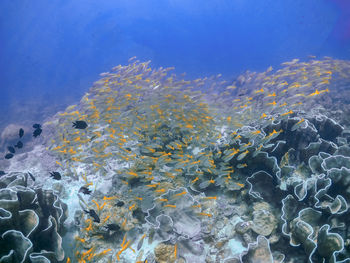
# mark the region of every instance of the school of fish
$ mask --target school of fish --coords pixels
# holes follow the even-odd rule
[[[221,79],[220,75],[192,80],[186,80],[170,72],[173,68],[152,69],[149,62],[141,62],[132,58],[127,66],[115,66],[110,72],[102,73],[101,77],[83,97],[78,105],[73,105],[57,115],[56,134],[47,148],[55,154],[63,178],[68,176],[82,183],[78,194],[82,208],[82,225],[75,246],[76,262],[96,262],[105,257],[111,262],[120,261],[127,250],[135,254],[135,262],[147,262],[138,252],[146,238],[150,242],[149,233],[140,231],[138,240],[128,239],[128,233],[142,224],[135,214],[147,202],[159,203],[163,209],[180,209],[177,201],[189,194],[194,195],[205,194],[192,208],[200,219],[214,217],[204,204],[209,201],[214,202],[230,191],[236,194],[246,194],[246,172],[252,164],[248,161],[270,145],[284,130],[266,130],[267,125],[284,118],[295,118],[299,121],[290,129],[294,130],[306,124],[305,112],[314,105],[321,104],[325,96],[330,96],[334,82],[349,81],[350,62],[325,57],[321,61],[312,57],[306,62],[301,62],[297,59],[282,64],[281,68],[275,71],[271,67],[261,73],[247,72],[230,83]],[[112,176],[121,185],[110,196],[94,195],[95,178]],[[102,227],[122,234],[115,243],[104,242],[105,237],[98,232]],[[186,189],[172,196],[166,195],[170,189]],[[182,253],[175,243],[174,250],[175,259]]]

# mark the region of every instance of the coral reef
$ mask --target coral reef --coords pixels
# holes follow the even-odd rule
[[[0,178],[0,213],[2,242],[7,244],[2,252],[3,261],[29,259],[34,262],[60,261],[64,259],[60,235],[66,215],[66,207],[57,197],[72,199],[69,206],[77,209],[69,214],[74,242],[74,252],[69,253],[69,262],[186,262],[190,263],[215,262],[237,263],[250,262],[350,262],[349,236],[350,166],[349,128],[347,119],[325,110],[324,105],[335,99],[329,89],[333,83],[342,83],[344,73],[350,68],[346,62],[326,58],[307,62],[291,61],[275,72],[270,69],[261,73],[246,72],[231,84],[221,80],[219,76],[188,81],[168,72],[172,69],[151,69],[148,62],[133,61],[130,65],[114,67],[110,72],[104,73],[77,105],[72,105],[42,126],[52,138],[44,139],[49,154],[40,148],[47,167],[61,171],[63,184],[56,183],[51,186],[56,192],[28,187],[26,174],[11,173]],[[22,167],[18,156],[11,161],[11,167]],[[49,244],[44,244],[43,239],[54,240]]]

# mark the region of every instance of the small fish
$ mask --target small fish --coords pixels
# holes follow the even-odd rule
[[[187,194],[187,191],[183,191],[183,192],[176,194],[175,193],[175,197],[176,197]]]
[[[242,188],[246,185],[243,184],[241,183],[237,183],[235,184]]]
[[[39,136],[40,136],[41,132],[42,134],[42,129],[40,128],[36,128],[38,129],[35,129],[33,133],[33,137],[35,137],[35,138]]]
[[[35,177],[29,172],[27,172],[29,176],[30,176],[33,181],[35,181]]]
[[[9,152],[14,154],[15,152],[15,151],[14,147],[10,146],[7,147],[7,148]]]
[[[261,134],[261,131],[259,130],[258,130],[251,132],[252,135],[256,135]]]
[[[19,138],[22,138],[24,134],[24,131],[21,127],[19,130]]]
[[[319,95],[320,93],[316,88],[315,92],[312,93],[308,95],[309,97],[312,96]]]
[[[230,161],[239,151],[240,150],[236,149],[233,148],[229,150],[225,150],[224,154],[225,154],[224,158],[222,159],[226,162]]]
[[[268,140],[269,141],[275,138],[282,132],[284,131],[282,129],[278,131],[277,132],[274,128],[273,131],[268,134],[270,135],[268,135],[262,140],[266,141],[267,138]]]
[[[130,62],[136,59],[136,56],[134,56],[130,58],[129,57],[128,62]]]
[[[210,196],[208,197],[203,197],[203,199],[208,200],[215,200],[218,198],[215,196]]]
[[[301,120],[296,123],[291,127],[291,131],[294,131],[301,126],[302,123],[306,121],[305,120],[303,117]]]
[[[199,180],[199,177],[196,177],[195,179],[191,181],[192,184]]]
[[[254,93],[263,93],[264,92],[263,88],[260,89],[255,91]]]
[[[204,189],[208,187],[210,185],[216,182],[214,181],[216,180],[211,179],[206,181],[205,181],[201,183],[200,183],[199,187],[202,189]]]
[[[202,216],[212,217],[212,214],[200,212],[201,213],[197,213]]]
[[[61,180],[61,174],[58,172],[50,172],[50,176],[54,179],[57,180]]]
[[[90,140],[90,141],[94,140],[97,136],[98,135],[95,135],[91,137]]]
[[[266,117],[268,116],[264,113],[263,113],[260,118],[261,119]]]
[[[73,126],[71,127],[78,129],[84,129],[88,127],[87,123],[84,121],[78,121],[80,120],[73,122]]]
[[[245,163],[241,164],[239,164],[236,166],[239,170],[240,169],[247,167],[247,164]]]
[[[1,176],[6,174],[4,171],[0,170],[0,176]]]
[[[18,141],[16,145],[13,146],[19,149],[21,149],[23,147],[23,143],[20,141]]]
[[[14,155],[11,153],[9,153],[5,155],[5,159],[9,159],[13,158]]]
[[[166,204],[168,205],[164,205],[164,207],[167,207],[176,208],[176,205]]]
[[[79,190],[78,192],[81,192],[86,195],[90,195],[92,191],[90,190],[86,187],[82,186]]]
[[[245,159],[245,156],[250,152],[247,150],[245,151],[238,156],[237,159],[239,161],[243,159],[244,157]]]
[[[174,256],[176,260],[177,257],[177,244],[175,244],[174,249]]]
[[[94,211],[96,210],[91,209],[89,210],[84,210],[84,212],[90,215],[94,220],[94,222],[99,223],[100,223],[100,219],[96,212]]]
[[[146,234],[144,234],[141,238],[139,242],[138,241],[137,250],[140,250],[143,244],[143,241],[146,236]]]
[[[258,147],[257,148],[253,154],[252,156],[255,157],[260,153],[263,146],[263,144],[262,144]]]
[[[32,127],[35,129],[41,129],[41,125],[36,123],[35,125],[34,123]]]

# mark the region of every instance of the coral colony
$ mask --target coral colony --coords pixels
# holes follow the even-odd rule
[[[32,173],[18,172],[13,164],[0,175],[0,262],[137,262],[186,262],[190,263],[215,262],[350,262],[350,217],[349,213],[350,191],[350,119],[344,102],[348,99],[341,94],[350,86],[350,62],[325,57],[319,61],[313,58],[303,63],[296,59],[285,63],[276,71],[270,67],[263,73],[247,72],[231,83],[221,80],[221,75],[188,81],[169,72],[171,68],[152,69],[149,62],[141,62],[132,58],[129,65],[114,67],[109,73],[104,73],[77,105],[72,105],[35,129],[34,136],[45,136],[45,149],[40,153],[51,157],[50,171],[42,171],[37,167],[31,167]],[[18,156],[9,148],[9,154],[15,154],[9,163],[16,164]],[[63,234],[69,231],[73,234],[69,241]]]

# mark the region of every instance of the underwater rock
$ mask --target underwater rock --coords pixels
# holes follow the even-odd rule
[[[161,243],[157,245],[154,250],[154,254],[155,256],[156,262],[163,263],[174,263],[176,259],[174,254],[175,248],[173,245]]]
[[[166,204],[169,206],[163,208],[162,203],[158,201],[153,208],[148,210],[148,216],[146,216],[145,220],[158,229],[160,224],[159,219],[159,215],[165,215],[172,219],[171,220],[173,224],[173,231],[178,234],[186,238],[191,238],[199,234],[201,230],[201,224],[192,206],[195,202],[192,196],[188,193],[185,195],[179,196],[177,197],[176,195],[183,192],[186,188],[180,188],[176,190],[170,190],[158,198],[162,199],[166,199],[170,201]],[[178,209],[174,209],[173,205]]]
[[[180,259],[179,256],[177,260],[182,260],[182,257],[187,262],[200,263],[204,261],[205,259],[205,254],[202,252],[205,251],[205,242],[201,239],[197,240],[191,239],[187,239],[179,238],[176,244],[177,244],[177,254],[182,256],[181,257]]]
[[[219,211],[224,214],[225,217],[229,217],[236,213],[236,211],[235,207],[229,204],[228,201],[222,198],[218,200],[217,201],[217,206]]]
[[[259,235],[266,236],[270,235],[272,232],[277,226],[277,220],[271,211],[262,209],[261,210],[257,210],[253,212],[253,221],[251,229],[256,233]]]
[[[241,256],[241,262],[254,263],[263,263],[261,262],[268,263],[273,263],[274,261],[272,254],[270,249],[269,242],[266,238],[262,236],[258,236],[256,242],[248,244],[248,251],[243,253]]]
[[[235,230],[238,234],[242,235],[246,233],[250,228],[251,230],[251,222],[238,222],[235,226]]]

